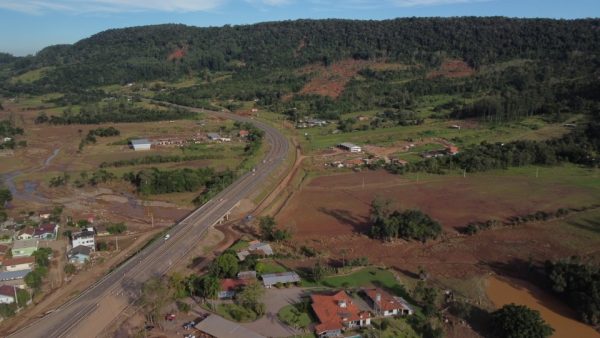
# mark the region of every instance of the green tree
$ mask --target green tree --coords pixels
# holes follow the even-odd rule
[[[0,189],[0,207],[4,207],[4,205],[8,202],[12,201],[12,195],[9,189]]]
[[[35,259],[37,265],[41,267],[48,267],[50,263],[50,259],[48,257],[52,255],[52,248],[42,247],[33,252],[32,255]]]
[[[203,279],[202,286],[202,296],[206,299],[215,299],[219,291],[219,281],[218,277],[212,276],[207,276],[207,277]]]
[[[236,302],[245,308],[253,310],[259,316],[263,314],[265,308],[262,302],[262,298],[265,293],[265,289],[257,282],[253,282],[245,287],[243,290],[236,295]]]
[[[263,239],[268,241],[273,239],[274,232],[276,225],[276,223],[274,217],[270,216],[265,216],[260,218],[259,223],[260,232]]]
[[[64,267],[64,271],[68,276],[73,275],[76,271],[76,267],[75,265],[71,263],[67,263]]]
[[[236,276],[239,271],[239,265],[237,257],[232,252],[226,252],[217,258],[212,264],[210,270],[211,274],[217,277],[232,278]]]
[[[541,317],[538,311],[534,310],[522,305],[510,304],[504,306],[500,309],[492,313],[491,318],[492,329],[495,336],[506,338],[543,338],[551,336],[554,331]]]
[[[21,307],[25,307],[29,301],[30,299],[30,295],[28,291],[26,290],[21,289],[17,289],[16,294],[17,292],[17,296],[18,306]]]
[[[143,284],[141,302],[142,306],[145,310],[150,322],[155,322],[160,316],[162,309],[168,302],[171,298],[171,293],[166,283],[161,278],[153,277]]]

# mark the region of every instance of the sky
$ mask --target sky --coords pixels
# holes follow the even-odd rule
[[[200,27],[258,23],[257,22],[302,19],[336,18],[381,20],[400,17],[471,16],[543,17],[566,19],[600,17],[600,0],[0,0],[0,51],[20,56],[35,53],[44,47],[56,44],[72,43],[107,29],[165,23],[180,23]]]

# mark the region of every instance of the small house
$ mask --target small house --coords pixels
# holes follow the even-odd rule
[[[34,268],[35,258],[30,256],[25,256],[23,257],[17,257],[4,260],[2,264],[6,272],[7,271],[12,271],[31,270]]]
[[[19,232],[19,233],[16,237],[17,240],[30,240],[32,239],[35,232],[35,229],[30,227],[27,227]]]
[[[12,252],[13,257],[19,257],[30,256],[38,249],[39,241],[36,239],[30,239],[28,240],[21,240],[15,241],[13,245]]]
[[[240,130],[238,134],[239,137],[244,138],[249,136],[249,131],[247,130]]]
[[[229,279],[224,279],[220,280],[219,286],[219,291],[217,295],[219,299],[230,299],[234,297],[237,291],[245,286],[249,284],[249,280],[239,279],[233,279],[227,278]]]
[[[352,153],[358,153],[362,151],[362,148],[352,143],[345,142],[343,143],[338,144],[338,147],[344,150],[348,151]]]
[[[139,151],[150,150],[151,148],[152,143],[147,139],[135,139],[130,141],[132,147],[135,151]]]
[[[15,302],[16,295],[17,293],[17,289],[15,286],[5,285],[0,285],[0,304],[11,304]]]
[[[214,141],[221,141],[221,136],[217,133],[208,133],[207,136],[209,140]]]
[[[413,308],[401,297],[393,296],[381,289],[378,288],[374,289],[369,289],[364,291],[375,313],[382,316],[408,315],[412,315],[414,312]]]
[[[32,236],[32,237],[38,239],[46,239],[44,240],[52,239],[56,239],[57,237],[58,230],[59,226],[57,224],[51,223],[46,223],[33,230],[35,231],[34,232]]]
[[[269,288],[275,285],[279,284],[283,285],[293,283],[299,283],[301,280],[299,275],[295,272],[281,272],[283,273],[264,274],[260,277],[262,277],[264,287]]]
[[[75,247],[74,247],[70,250],[67,253],[67,257],[70,263],[78,264],[82,264],[89,260],[91,255],[92,250],[89,246],[80,245]]]
[[[256,271],[240,271],[242,272],[238,272],[237,277],[238,279],[247,280],[254,280],[257,278],[257,274]]]
[[[459,153],[459,148],[457,146],[451,145],[446,148],[446,152],[450,155],[455,155]]]

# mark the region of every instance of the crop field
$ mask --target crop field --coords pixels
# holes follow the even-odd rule
[[[482,232],[473,236],[461,235],[458,230],[469,222],[492,219],[503,220],[512,216],[528,214],[541,210],[552,211],[565,207],[579,207],[597,204],[600,199],[600,172],[571,166],[555,168],[540,168],[530,167],[472,175],[421,175],[396,176],[380,171],[323,176],[312,179],[299,190],[276,217],[279,224],[293,226],[298,244],[313,247],[325,256],[338,257],[343,250],[350,257],[368,256],[372,263],[394,267],[399,271],[416,271],[421,265],[444,276],[460,278],[491,269],[490,264],[505,263],[510,259],[549,258],[580,254],[600,255],[595,245],[600,238],[600,230],[594,219],[600,214],[598,209],[570,215],[565,219],[522,225],[512,228],[506,227]],[[445,234],[441,241],[424,244],[399,240],[387,243],[368,238],[370,202],[377,196],[391,198],[399,209],[418,208],[443,224]]]

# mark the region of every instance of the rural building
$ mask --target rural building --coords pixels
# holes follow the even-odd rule
[[[0,282],[14,281],[21,280],[30,272],[33,270],[20,270],[18,271],[14,271],[0,272]],[[23,282],[19,282],[21,283],[16,283],[19,285],[23,285]]]
[[[357,153],[362,151],[362,148],[352,143],[345,142],[343,143],[338,144],[338,147],[344,150],[349,151],[353,153]]]
[[[237,274],[237,278],[240,279],[248,280],[252,280],[257,278],[257,274],[256,271],[242,271]]]
[[[16,295],[17,289],[16,287],[8,285],[1,285],[0,288],[0,304],[11,304],[15,302]]]
[[[237,324],[237,323],[227,320],[217,315],[211,314],[195,326],[195,328],[205,334],[209,335],[209,337],[228,338],[267,338],[265,337]]]
[[[312,118],[314,119],[309,119],[305,122],[308,126],[309,127],[320,127],[325,126],[328,122],[324,120],[316,119]]]
[[[45,223],[47,224],[40,225],[38,228],[34,229],[33,238],[40,239],[56,239],[57,237],[58,230],[59,226],[57,224],[51,223]]]
[[[361,311],[347,294],[343,290],[331,295],[317,294],[311,294],[312,308],[318,319],[319,323],[315,327],[315,331],[318,337],[334,337],[341,336],[343,331],[350,329],[360,328],[365,327],[370,325],[371,316],[369,312]]]
[[[39,216],[40,219],[44,220],[48,220],[52,214],[52,211],[50,210],[43,210],[45,211],[41,211],[38,216]]]
[[[248,285],[249,281],[244,279],[233,279],[227,278],[229,279],[221,279],[219,284],[220,286],[219,291],[217,295],[219,299],[229,299],[234,297],[237,291],[247,285]]]
[[[13,245],[12,252],[13,257],[17,257],[30,256],[38,249],[39,241],[35,239],[30,239],[28,240],[23,240],[15,241]]]
[[[78,264],[82,264],[91,259],[90,258],[90,257],[92,250],[89,246],[80,245],[75,247],[74,247],[70,250],[67,253],[67,257],[70,263]]]
[[[260,277],[262,277],[264,287],[269,288],[277,284],[281,284],[298,283],[301,281],[300,276],[295,272],[281,272],[283,273],[264,274]]]
[[[19,232],[19,233],[16,237],[17,240],[29,240],[33,238],[33,235],[35,231],[35,229],[28,227]]]
[[[393,296],[381,289],[378,288],[374,289],[369,289],[364,291],[369,300],[372,307],[374,311],[377,315],[387,316],[404,315],[412,315],[414,312],[413,308],[401,297]]]
[[[237,252],[237,256],[240,261],[244,261],[246,257],[252,254],[260,256],[269,256],[273,255],[273,251],[270,244],[258,241],[251,241],[247,249]]]
[[[247,130],[240,130],[238,134],[240,138],[241,137],[243,138],[249,136],[249,131]]]
[[[219,141],[221,140],[221,136],[217,133],[208,133],[207,136],[209,140],[214,141]]]
[[[147,139],[137,139],[129,141],[131,144],[133,149],[136,151],[150,150],[151,148],[152,143]]]
[[[22,257],[17,257],[3,260],[3,266],[6,271],[11,271],[32,270],[35,263],[35,258],[30,256],[26,256]]]
[[[72,247],[74,248],[78,246],[83,246],[90,247],[91,251],[95,251],[95,233],[94,228],[90,227],[78,232],[72,234]]]

